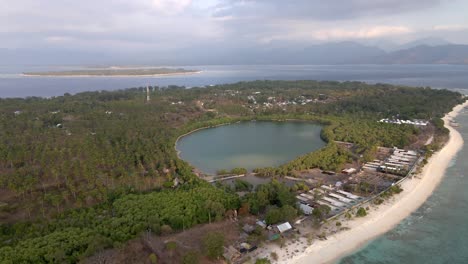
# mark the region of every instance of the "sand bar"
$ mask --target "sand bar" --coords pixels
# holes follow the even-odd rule
[[[88,74],[90,75],[78,74],[77,75],[71,74],[62,74],[64,75],[56,74],[42,74],[26,73],[22,73],[21,76],[26,77],[46,77],[51,78],[49,77],[60,78],[100,78],[105,77],[112,78],[116,77],[117,78],[121,78],[144,77],[165,77],[185,75],[189,75],[202,73],[202,71],[191,71],[189,72],[180,72],[168,73],[146,74],[136,74],[132,75],[118,74],[114,75],[98,74],[94,75]]]

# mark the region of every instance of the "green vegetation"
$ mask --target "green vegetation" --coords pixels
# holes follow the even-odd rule
[[[290,188],[276,180],[272,180],[270,183],[257,186],[255,192],[247,194],[243,198],[243,203],[247,204],[251,214],[257,214],[267,212],[267,217],[269,214],[271,223],[276,223],[285,219],[289,219],[293,212],[297,215],[297,210],[295,209],[296,203],[295,192]]]
[[[271,261],[267,258],[259,258],[261,259],[257,259],[255,262],[255,264],[271,264]]]
[[[247,173],[247,169],[243,168],[235,168],[229,171],[224,169],[222,169],[217,171],[216,174],[219,175],[229,175],[227,174],[238,175],[245,174]]]
[[[230,190],[217,188],[202,181],[194,174],[190,165],[178,158],[173,145],[179,136],[199,128],[250,120],[279,120],[295,119],[322,123],[324,127],[321,136],[329,144],[317,152],[307,154],[277,168],[261,168],[256,170],[260,175],[280,177],[294,174],[299,170],[319,167],[325,170],[339,170],[346,161],[372,159],[376,146],[405,146],[414,141],[422,130],[408,125],[379,124],[378,119],[398,116],[403,119],[421,118],[431,120],[438,137],[428,149],[435,149],[443,143],[439,136],[447,135],[440,118],[454,106],[464,100],[459,93],[425,88],[410,88],[379,84],[374,86],[359,82],[273,81],[255,81],[201,88],[167,87],[150,87],[151,102],[145,102],[146,88],[142,87],[116,91],[87,92],[50,98],[0,99],[0,188],[2,195],[0,202],[0,259],[6,263],[39,263],[56,262],[75,263],[97,251],[120,245],[144,232],[155,234],[166,234],[222,219],[228,210],[240,208],[239,215],[251,214],[267,214],[270,223],[291,219],[297,214],[294,191],[305,187],[298,185],[290,188],[276,181],[257,187],[255,191],[240,198]],[[333,141],[348,141],[356,144],[352,154]],[[314,209],[314,216],[321,221],[329,212],[329,208]],[[250,190],[252,186],[236,180],[236,190]],[[246,170],[238,168],[226,173],[243,174]],[[390,195],[399,191],[392,189],[385,195]],[[211,256],[219,257],[218,251]]]
[[[199,253],[195,251],[190,251],[184,255],[182,261],[183,264],[197,264],[201,261],[199,260],[200,258]]]
[[[289,205],[284,206],[280,208],[274,207],[269,208],[266,213],[265,220],[268,225],[275,224],[281,222],[288,221],[292,221],[297,215],[297,209]]]
[[[366,209],[362,207],[361,207],[357,210],[356,215],[358,217],[363,217],[367,215]]]
[[[253,187],[254,186],[250,183],[246,181],[238,179],[235,179],[234,183],[234,187],[235,191],[239,192],[240,191],[251,191]]]
[[[392,197],[393,195],[401,193],[404,190],[398,185],[394,185],[389,188],[383,193],[382,193],[380,197],[384,199],[386,199]]]
[[[157,256],[153,253],[152,252],[149,256],[149,259],[152,264],[156,264],[158,263],[157,259],[158,260]]]
[[[300,183],[296,183],[294,187],[293,186],[294,190],[298,191],[302,191],[307,192],[311,189],[303,182],[298,182]]]
[[[222,233],[216,232],[212,232],[214,233],[208,233],[204,238],[203,242],[205,253],[208,257],[212,259],[216,259],[222,256],[224,250],[223,245],[224,247],[224,236]]]
[[[331,209],[328,205],[320,205],[320,206],[313,209],[312,215],[317,222],[324,220],[329,213],[330,213]]]
[[[76,262],[83,253],[91,254],[98,250],[97,246],[110,246],[127,241],[142,232],[149,231],[157,234],[164,233],[164,227],[174,230],[182,230],[201,223],[207,223],[210,218],[221,217],[226,210],[238,207],[238,198],[215,188],[207,186],[183,190],[155,192],[141,195],[130,194],[116,200],[110,205],[77,210],[62,214],[55,220],[50,223],[39,223],[32,225],[27,225],[20,223],[3,227],[2,234],[15,239],[0,249],[0,259],[13,263],[30,262],[35,263],[56,262],[57,256],[61,256],[60,262]],[[173,250],[175,242],[170,242],[165,246],[169,250]],[[95,245],[93,241],[99,241],[99,245]]]
[[[231,174],[240,175],[245,174],[247,173],[247,169],[243,168],[235,168],[230,171]]]
[[[302,170],[314,168],[319,168],[325,170],[330,170],[337,171],[342,169],[342,165],[347,162],[351,160],[351,156],[349,152],[345,149],[340,147],[333,142],[331,142],[323,148],[317,151],[307,154],[292,161],[285,165],[280,167],[279,170],[284,169],[289,172],[293,170]]]

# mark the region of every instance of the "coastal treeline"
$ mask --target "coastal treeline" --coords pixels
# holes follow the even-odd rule
[[[178,158],[174,146],[178,137],[195,129],[246,120],[283,120],[293,119],[318,122],[323,125],[322,138],[329,143],[321,150],[307,154],[277,168],[258,169],[259,174],[281,176],[305,169],[318,167],[327,170],[339,170],[349,159],[369,159],[376,146],[405,146],[413,142],[421,130],[412,126],[377,123],[380,118],[422,118],[430,121],[438,133],[445,134],[440,118],[454,106],[464,100],[459,93],[443,90],[403,87],[380,84],[372,85],[358,82],[272,81],[256,81],[187,89],[177,86],[163,87],[149,87],[151,100],[146,102],[146,87],[113,91],[88,92],[49,98],[22,98],[0,99],[0,258],[7,263],[76,262],[84,256],[103,248],[117,246],[143,232],[163,234],[222,219],[230,209],[244,208],[245,212],[268,214],[271,222],[289,219],[295,209],[294,199],[289,190],[274,184],[259,188],[256,192],[241,199],[231,191],[209,185],[194,174],[190,165]],[[355,144],[358,157],[333,142],[346,141]],[[232,173],[245,173],[244,169],[225,168]],[[239,182],[237,189],[249,190],[253,188]]]

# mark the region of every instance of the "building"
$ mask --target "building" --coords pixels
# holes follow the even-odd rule
[[[255,227],[251,225],[247,224],[245,224],[242,229],[243,229],[244,232],[248,234],[251,234],[255,229]]]
[[[286,232],[293,229],[292,228],[292,227],[289,222],[287,222],[277,225],[277,228],[280,233],[282,233]]]
[[[311,215],[313,211],[313,208],[311,206],[304,204],[301,203],[299,206],[302,211],[302,213],[303,211],[305,215]]]
[[[266,228],[267,228],[266,222],[264,221],[265,220],[261,221],[260,220],[256,222],[256,224],[265,229]]]
[[[342,173],[349,175],[350,175],[356,172],[357,170],[354,168],[346,168],[348,169],[344,169],[343,168]]]
[[[224,247],[224,251],[223,256],[226,260],[232,263],[238,260],[241,256],[240,252],[233,247],[234,246],[229,246],[228,248]]]

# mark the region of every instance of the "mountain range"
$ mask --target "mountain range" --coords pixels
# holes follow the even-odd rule
[[[350,41],[307,45],[284,43],[273,43],[255,46],[215,45],[208,47],[194,47],[178,50],[176,54],[169,52],[145,52],[119,53],[90,51],[39,49],[0,49],[0,64],[6,65],[10,64],[18,65],[71,64],[97,64],[101,65],[110,64],[139,64],[162,65],[222,65],[245,64],[338,64],[468,64],[468,45],[452,44],[441,39],[429,38],[415,41],[398,46],[393,44],[391,48],[384,49],[375,45],[359,43]]]

